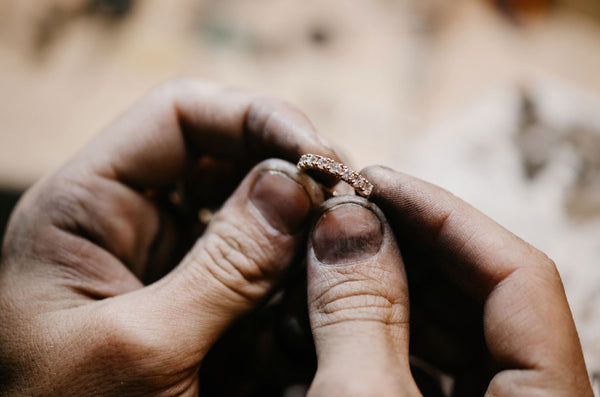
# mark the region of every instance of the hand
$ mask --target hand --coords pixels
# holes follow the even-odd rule
[[[160,87],[122,116],[56,173],[40,181],[25,194],[12,215],[2,249],[0,273],[0,395],[196,395],[198,391],[197,370],[210,347],[231,322],[264,300],[294,259],[299,247],[303,248],[303,234],[309,212],[323,200],[320,186],[284,160],[268,160],[250,168],[263,158],[278,157],[295,162],[302,153],[310,152],[338,158],[324,145],[304,116],[283,103],[207,84],[185,81]],[[198,207],[222,205],[200,238],[195,242],[201,228],[197,215]]]
[[[453,396],[593,396],[576,330],[557,269],[549,258],[445,190],[389,169],[371,166],[362,173],[376,186],[371,199],[377,206],[361,198],[335,198],[326,202],[310,238],[308,257],[308,297],[309,311],[318,357],[318,369],[309,396],[378,396],[441,395],[432,390],[418,390],[409,366],[409,353],[455,378]]]

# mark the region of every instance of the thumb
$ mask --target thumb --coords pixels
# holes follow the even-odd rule
[[[299,248],[303,246],[305,226],[312,209],[323,201],[320,186],[290,163],[280,160],[269,160],[259,164],[248,174],[234,193],[214,216],[206,231],[178,266],[164,278],[149,286],[115,298],[108,317],[113,321],[123,318],[113,329],[127,328],[130,339],[149,347],[155,356],[163,357],[162,363],[172,358],[179,366],[192,367],[198,364],[215,341],[234,319],[250,310],[265,298],[295,258]]]
[[[359,197],[345,196],[327,201],[310,237],[308,259],[308,302],[310,319],[318,357],[318,369],[309,393],[311,397],[319,396],[420,395],[410,372],[408,354],[409,332],[409,306],[407,282],[401,257],[392,232],[382,212],[372,203]]]

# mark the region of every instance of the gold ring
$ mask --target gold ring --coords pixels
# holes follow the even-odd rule
[[[368,198],[372,192],[373,186],[365,177],[341,163],[327,157],[314,154],[303,154],[300,158],[296,166],[301,170],[317,170],[332,175],[338,179],[347,183],[353,187],[357,193],[366,198]]]

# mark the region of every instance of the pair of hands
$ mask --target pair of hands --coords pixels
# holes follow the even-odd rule
[[[376,186],[370,202],[354,195],[326,199],[319,184],[292,165],[303,153],[315,153],[338,159],[336,153],[323,142],[303,115],[283,103],[204,83],[181,81],[157,89],[112,124],[59,171],[35,184],[24,196],[12,215],[3,245],[0,272],[0,395],[195,395],[202,391],[197,372],[209,350],[232,323],[265,302],[299,258],[306,258],[309,317],[319,365],[308,395],[312,396],[420,395],[409,366],[409,352],[455,377],[455,395],[522,396],[592,396],[579,341],[557,269],[547,257],[448,192],[410,176],[381,167],[369,167],[361,172]],[[191,215],[200,207],[221,206],[206,229]]]

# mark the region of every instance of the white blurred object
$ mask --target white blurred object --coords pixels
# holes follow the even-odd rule
[[[418,137],[393,166],[445,187],[472,204],[507,228],[547,254],[557,263],[580,336],[589,371],[600,371],[600,269],[597,262],[600,257],[600,211],[589,210],[586,216],[574,215],[568,208],[579,201],[588,199],[581,188],[600,180],[600,172],[585,171],[586,178],[580,177],[586,168],[600,168],[600,152],[596,153],[597,164],[586,159],[586,145],[570,139],[575,131],[584,131],[590,139],[600,140],[600,98],[550,78],[528,84],[525,90],[535,108],[537,122],[523,126],[523,88],[494,90],[464,111],[460,116],[442,121],[428,132]],[[524,129],[530,129],[529,133],[541,135],[538,154],[531,147],[523,149],[523,142],[517,139]],[[526,172],[526,160],[532,156],[546,157],[533,177]],[[536,147],[530,141],[526,146]]]

